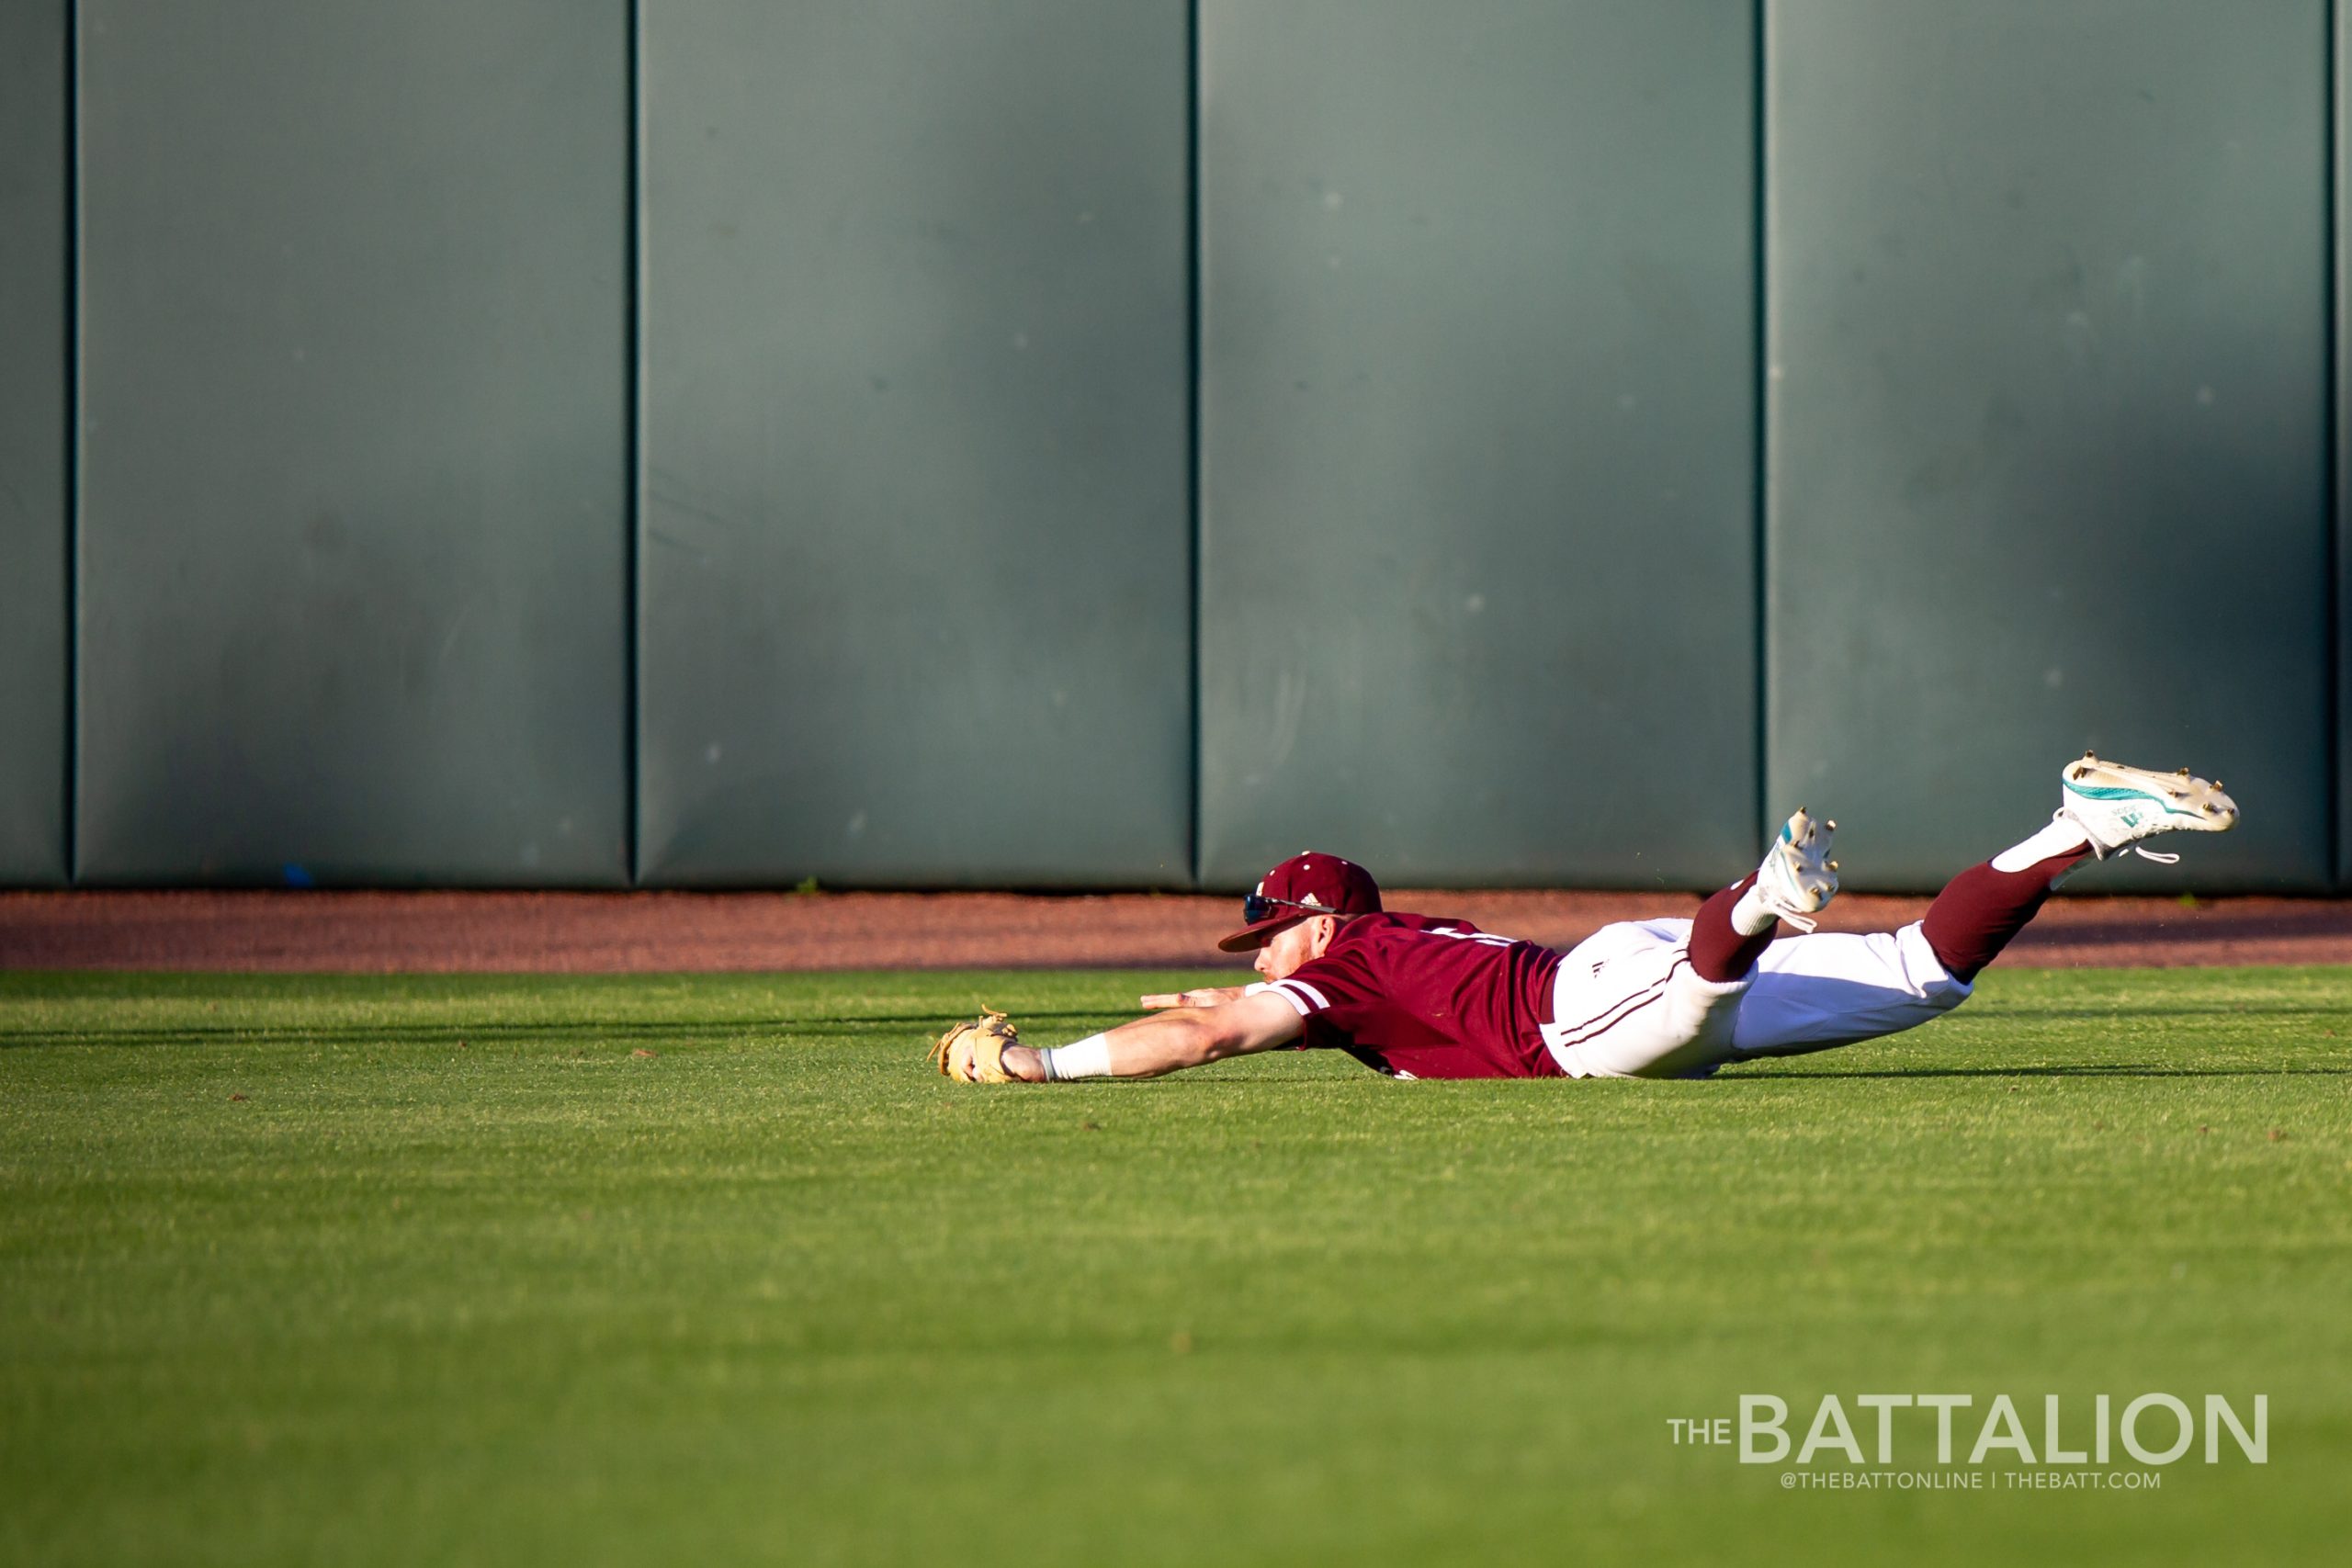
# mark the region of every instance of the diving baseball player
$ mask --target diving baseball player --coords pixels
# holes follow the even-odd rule
[[[1277,864],[1244,901],[1244,926],[1219,942],[1224,951],[1256,951],[1261,984],[1142,998],[1152,1014],[1058,1049],[1024,1047],[999,1014],[953,1027],[932,1049],[940,1071],[961,1081],[1038,1083],[1102,1077],[1147,1077],[1281,1046],[1337,1049],[1395,1078],[1691,1077],[1748,1058],[1814,1051],[1894,1033],[1930,1021],[1968,998],[1974,979],[2079,863],[2132,849],[2151,860],[2176,861],[2136,845],[2165,831],[2223,832],[2237,823],[2238,808],[2215,782],[2113,764],[2088,754],[2062,770],[2062,804],[2047,827],[1951,881],[1920,920],[1888,934],[1814,933],[1815,919],[1838,890],[1830,822],[1795,812],[1756,872],[1709,897],[1692,918],[1610,924],[1566,953],[1478,930],[1467,921],[1384,910],[1377,884],[1361,866],[1312,851]],[[1776,942],[1783,924],[1804,934]]]

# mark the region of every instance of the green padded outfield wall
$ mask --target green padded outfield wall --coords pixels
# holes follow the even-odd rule
[[[1191,788],[1187,5],[1182,1],[967,0],[718,0],[642,12],[646,355],[640,665],[640,874],[654,884],[1181,886],[1190,878]]]
[[[2060,761],[2084,748],[2222,773],[2248,810],[2176,873],[2101,867],[2078,887],[2313,888],[2352,883],[2352,478],[2344,333],[2346,0],[1002,0],[387,1],[28,1],[0,15],[0,882],[675,885],[1238,886],[1307,842],[1358,855],[1393,881],[1706,886],[1741,868],[1775,813],[1801,801],[1839,816],[1849,886],[1924,889],[2047,816]]]
[[[2222,774],[2246,811],[2237,832],[2185,849],[2197,886],[2321,888],[2332,878],[2329,407],[2328,17],[2325,0],[2216,6],[2209,0],[1775,0],[1768,6],[1768,795],[1775,810],[1805,799],[1837,809],[1848,886],[1928,887],[2049,816],[2062,761],[2083,750]],[[2086,874],[2080,886],[2180,886],[2183,874],[2134,866]]]
[[[1702,886],[1736,875],[1756,852],[1753,28],[1749,5],[1539,0],[1202,0],[1202,874],[1211,886],[1247,885],[1276,859],[1311,845],[1363,860],[1387,881]]]
[[[69,693],[67,419],[69,346],[67,318],[68,9],[63,1],[0,5],[0,886],[54,885],[68,875],[65,820]]]
[[[190,6],[85,0],[81,41],[85,461],[78,857],[90,882],[616,883],[626,880],[629,10],[624,0],[394,0],[359,6],[262,0]]]

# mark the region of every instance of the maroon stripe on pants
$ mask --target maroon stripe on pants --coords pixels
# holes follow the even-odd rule
[[[1680,967],[1683,960],[1677,958],[1662,979],[1651,983],[1642,990],[1616,999],[1602,1012],[1565,1032],[1557,1043],[1561,1047],[1580,1043],[1606,1033],[1634,1014],[1663,998],[1677,968]]]

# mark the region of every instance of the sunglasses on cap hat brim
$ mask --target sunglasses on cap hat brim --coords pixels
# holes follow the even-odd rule
[[[1281,911],[1291,911],[1303,915],[1326,914],[1335,915],[1340,912],[1331,907],[1311,900],[1301,901],[1275,898],[1253,893],[1245,897],[1243,909],[1245,924],[1255,925],[1274,917]]]
[[[1303,919],[1319,915],[1341,918],[1342,911],[1320,903],[1274,898],[1253,893],[1244,899],[1245,926],[1216,943],[1222,952],[1247,952],[1262,946],[1279,933]]]

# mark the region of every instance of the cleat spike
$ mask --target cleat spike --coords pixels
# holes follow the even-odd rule
[[[1837,830],[1838,825],[1834,818],[1826,820],[1826,829],[1833,832]]]

